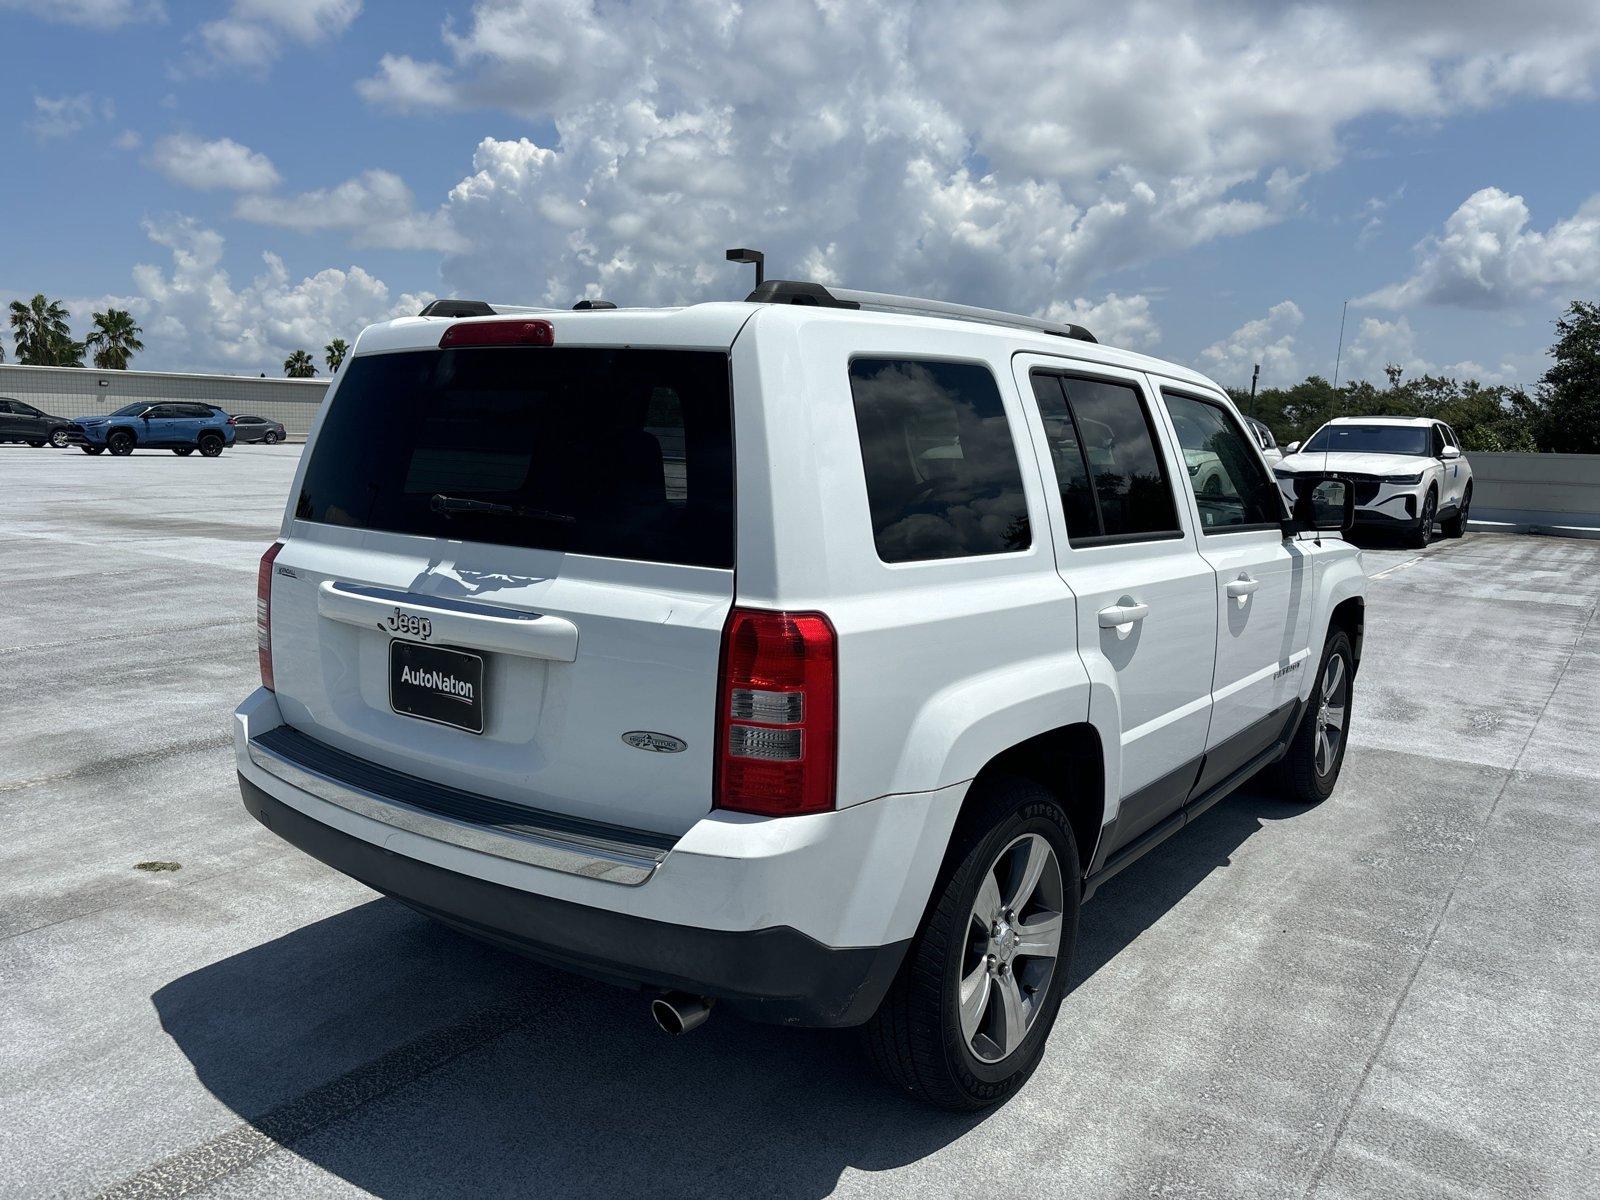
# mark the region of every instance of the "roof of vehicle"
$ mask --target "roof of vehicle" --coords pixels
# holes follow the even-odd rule
[[[436,347],[443,330],[452,324],[486,322],[522,316],[548,321],[556,328],[556,345],[727,349],[748,322],[837,323],[924,328],[930,325],[991,337],[1012,352],[1040,353],[1157,374],[1169,379],[1218,392],[1223,390],[1206,376],[1181,365],[1119,348],[1051,333],[954,317],[741,301],[703,303],[684,307],[587,310],[523,309],[476,317],[404,317],[366,328],[358,338],[352,355]]]
[[[1373,416],[1369,417],[1342,417],[1334,418],[1327,422],[1328,425],[1381,425],[1415,427],[1427,427],[1437,423],[1435,419],[1422,417],[1404,417]]]

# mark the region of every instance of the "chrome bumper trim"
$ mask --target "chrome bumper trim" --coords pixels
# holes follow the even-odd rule
[[[513,861],[626,886],[639,886],[648,880],[669,852],[640,846],[637,854],[617,847],[599,848],[564,839],[560,835],[506,830],[438,815],[318,772],[253,739],[246,743],[251,762],[262,770],[300,790],[353,813],[402,831]]]

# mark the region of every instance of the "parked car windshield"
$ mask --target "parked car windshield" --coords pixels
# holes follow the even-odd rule
[[[729,568],[734,554],[731,402],[727,353],[676,350],[465,348],[363,356],[345,367],[314,447],[296,509],[297,518],[341,526],[626,559]]]
[[[114,417],[135,416],[152,406],[150,401],[142,401],[126,405],[108,415]]]
[[[1351,424],[1347,425],[1327,425],[1318,430],[1299,452],[1371,453],[1427,457],[1430,452],[1429,430],[1425,427]]]

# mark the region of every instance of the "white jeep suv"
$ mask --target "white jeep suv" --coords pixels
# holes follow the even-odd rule
[[[1460,538],[1466,530],[1472,495],[1472,471],[1452,428],[1429,418],[1360,417],[1335,419],[1322,426],[1304,444],[1290,443],[1287,455],[1272,467],[1287,497],[1293,498],[1296,476],[1303,472],[1337,474],[1354,484],[1357,525],[1399,531],[1411,547],[1426,547],[1436,520],[1447,537]]]
[[[768,281],[746,301],[657,310],[518,311],[458,300],[362,332],[312,431],[277,540],[261,559],[258,599],[262,685],[236,711],[237,766],[245,807],[273,832],[333,867],[450,925],[561,967],[646,991],[663,1027],[692,1029],[714,1003],[761,1021],[864,1029],[870,1055],[894,1084],[935,1104],[972,1109],[1009,1096],[1036,1066],[1067,986],[1081,903],[1110,878],[1269,764],[1286,801],[1320,802],[1338,779],[1362,639],[1364,579],[1356,549],[1325,533],[1348,522],[1337,479],[1309,487],[1290,517],[1252,438],[1221,388],[1184,367],[1099,345],[1080,328],[908,299]],[[1187,466],[1205,461],[1208,489],[1197,493]]]

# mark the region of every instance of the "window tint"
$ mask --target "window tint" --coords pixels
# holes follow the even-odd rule
[[[0,413],[12,413],[16,410],[11,402],[0,398]]]
[[[557,347],[432,350],[363,356],[345,365],[313,451],[296,509],[297,518],[337,525],[607,557],[728,568],[734,560],[731,406],[726,353]],[[450,512],[444,498],[484,502],[493,508]]]
[[[879,557],[887,563],[971,556],[1023,550],[1032,542],[1018,458],[998,389],[990,370],[982,365],[911,360],[862,358],[851,361],[850,377],[875,542]]]
[[[1104,536],[1118,538],[1176,535],[1181,533],[1173,497],[1145,409],[1136,389],[1128,384],[1063,376],[1061,380],[1090,471]]]
[[[211,407],[204,405],[181,405],[176,407],[182,410],[182,415],[189,418],[211,419],[215,414]]]
[[[1275,524],[1282,518],[1282,506],[1278,491],[1239,428],[1221,406],[1165,391],[1163,395],[1185,460],[1190,486],[1196,497],[1203,532],[1221,532],[1230,527]]]
[[[1436,424],[1431,427],[1430,452],[1431,456],[1436,458],[1441,455],[1446,444],[1446,440],[1441,426]]]
[[[1098,536],[1101,532],[1099,518],[1084,455],[1059,376],[1036,372],[1030,377],[1051,455],[1065,516],[1070,541]]]

